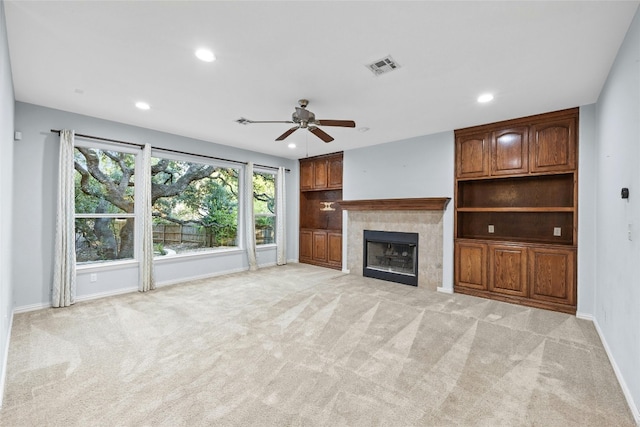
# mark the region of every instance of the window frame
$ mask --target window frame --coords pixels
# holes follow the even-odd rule
[[[142,152],[141,148],[116,143],[97,141],[91,139],[75,136],[74,141],[74,154],[76,147],[80,147],[94,149],[98,149],[104,151],[115,151],[134,155],[135,159],[133,180],[134,184],[134,213],[118,213],[114,214],[104,213],[76,213],[74,205],[74,225],[76,219],[114,218],[112,219],[127,218],[134,218],[134,249],[132,258],[111,260],[80,262],[76,261],[76,270],[107,269],[119,266],[124,266],[134,264],[138,264],[141,257],[142,246],[141,207],[142,185],[136,185],[136,172],[142,170]],[[77,173],[74,167],[74,174]]]
[[[258,217],[269,217],[274,219],[273,224],[273,243],[256,244],[256,248],[265,248],[273,246],[274,247],[276,246],[277,220],[277,172],[272,169],[258,167],[254,167],[253,174],[268,174],[273,176],[274,180],[274,193],[273,191],[275,213],[271,214],[257,214],[254,209],[253,213],[254,219],[254,231],[255,229],[255,224]],[[253,193],[252,195],[252,201],[253,199]]]
[[[155,148],[151,148],[151,158],[160,158],[177,161],[210,165],[219,168],[235,169],[238,174],[238,210],[236,218],[237,226],[236,246],[230,247],[215,247],[197,251],[187,252],[177,254],[170,256],[154,256],[152,261],[162,263],[183,258],[198,258],[214,256],[219,254],[223,255],[245,250],[244,237],[244,229],[242,219],[242,190],[243,192],[242,179],[243,175],[241,166],[234,162],[230,162],[211,158],[204,155],[170,152],[166,151],[159,147]],[[148,220],[153,221],[152,217]]]

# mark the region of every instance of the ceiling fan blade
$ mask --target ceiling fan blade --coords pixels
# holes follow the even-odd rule
[[[284,123],[293,123],[295,122],[288,120],[290,121],[260,121],[248,120],[247,118],[246,123]]]
[[[296,126],[291,128],[277,138],[276,137],[276,141],[280,141],[283,140],[293,133],[293,132],[299,128],[299,126]]]
[[[334,140],[334,138],[329,135],[325,132],[319,128],[310,126],[309,128],[308,126],[308,130],[321,139],[326,143],[330,142]]]
[[[349,120],[316,120],[316,124],[324,126],[329,126],[350,127],[354,127],[356,126],[355,121]]]

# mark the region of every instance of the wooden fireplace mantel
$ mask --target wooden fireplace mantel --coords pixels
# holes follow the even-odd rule
[[[411,211],[432,210],[444,210],[451,199],[449,198],[403,198],[399,199],[379,199],[357,200],[340,200],[336,202],[343,210],[362,211],[374,211],[407,210]]]

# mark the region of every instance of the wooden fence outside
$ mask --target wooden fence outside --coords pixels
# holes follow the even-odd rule
[[[170,244],[191,243],[197,243],[203,246],[212,246],[215,241],[215,235],[198,226],[192,225],[168,224],[158,224],[153,226],[153,242],[156,243]]]

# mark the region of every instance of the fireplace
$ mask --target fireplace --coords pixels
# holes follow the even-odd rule
[[[414,286],[418,286],[418,233],[411,233],[382,231],[364,230],[363,251],[363,276],[385,280]]]

